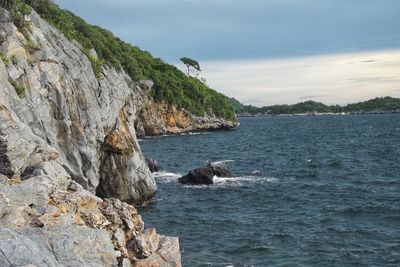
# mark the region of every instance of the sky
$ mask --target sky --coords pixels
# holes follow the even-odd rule
[[[308,100],[321,101],[328,104],[345,104],[388,95],[400,98],[400,0],[112,0],[54,0],[63,8],[70,10],[90,23],[109,29],[118,37],[139,47],[183,69],[178,59],[185,56],[196,59],[202,67],[201,77],[207,78],[207,84],[226,95],[235,97],[243,103],[260,106],[276,104],[291,104]]]

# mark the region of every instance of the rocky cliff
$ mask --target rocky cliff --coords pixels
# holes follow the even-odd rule
[[[25,19],[30,26],[22,29],[16,27],[8,11],[0,9],[0,175],[0,266],[180,266],[179,244],[177,238],[158,235],[154,229],[145,229],[142,221],[135,208],[129,204],[141,204],[155,195],[157,188],[145,162],[136,138],[135,126],[137,122],[136,116],[148,100],[149,82],[135,82],[123,72],[103,66],[97,78],[91,64],[76,42],[71,42],[34,12]]]
[[[164,102],[156,102],[149,100],[138,110],[137,115],[136,130],[138,136],[149,136],[169,134],[176,134],[188,132],[199,131],[227,130],[236,127],[238,124],[237,120],[230,120],[222,118],[219,118],[214,115],[197,116],[183,109],[178,109],[175,105],[170,105]]]

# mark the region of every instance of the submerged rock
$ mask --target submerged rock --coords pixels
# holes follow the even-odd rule
[[[155,160],[150,158],[146,158],[146,162],[149,168],[150,172],[157,172],[161,170],[161,167],[159,163]]]
[[[232,173],[229,170],[227,166],[224,162],[213,162],[215,163],[211,163],[204,167],[199,168],[192,170],[186,175],[178,179],[180,183],[187,184],[198,185],[202,184],[209,185],[215,183],[213,182],[213,178],[214,176],[223,177],[232,177]]]

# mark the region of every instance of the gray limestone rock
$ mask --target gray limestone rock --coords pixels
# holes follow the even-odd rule
[[[136,119],[135,115],[140,106],[147,100],[149,82],[135,83],[123,72],[104,66],[99,80],[95,77],[90,62],[75,42],[71,42],[55,29],[33,12],[31,16],[32,26],[28,33],[31,45],[35,47],[34,51],[25,50],[27,40],[9,20],[0,20],[0,30],[6,37],[0,46],[0,50],[8,61],[7,67],[0,59],[0,174],[13,178],[27,179],[40,169],[43,162],[57,160],[68,174],[86,189],[95,192],[100,185],[104,197],[110,196],[134,203],[140,203],[150,198],[155,194],[157,187],[149,172],[140,149],[137,144],[134,124]],[[114,145],[125,151],[122,157],[119,152],[106,150],[106,140],[120,124],[124,125],[125,147],[121,147],[118,139],[112,140]],[[9,80],[22,84],[25,89],[25,97],[19,97]],[[8,12],[1,9],[0,16],[7,18]],[[113,173],[115,169],[120,170],[114,177]],[[95,50],[90,55],[94,57]]]
[[[93,229],[76,226],[68,227],[38,228],[13,229],[5,228],[0,229],[0,266],[24,266],[28,265],[53,267],[60,266],[91,266],[95,267],[102,266],[118,266],[115,256],[115,251],[107,232],[104,230]]]
[[[145,262],[148,258],[157,266],[180,266],[179,244],[177,239],[165,238],[154,232],[144,230],[144,224],[134,207],[126,203],[140,204],[155,195],[157,189],[136,139],[137,112],[148,100],[149,91],[153,85],[151,81],[135,82],[122,71],[103,66],[100,77],[96,79],[90,62],[77,42],[68,40],[33,11],[29,18],[32,24],[29,31],[20,32],[13,24],[8,12],[0,7],[0,51],[4,57],[0,57],[0,266],[139,266],[139,254]],[[142,240],[142,245],[135,249],[129,246],[135,240]],[[95,51],[91,51],[90,56],[95,57]]]

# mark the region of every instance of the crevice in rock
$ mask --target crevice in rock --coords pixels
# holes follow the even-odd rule
[[[2,174],[8,177],[9,178],[11,178],[15,173],[13,170],[11,162],[7,155],[7,150],[8,148],[6,139],[4,136],[3,132],[0,129],[0,174]]]

